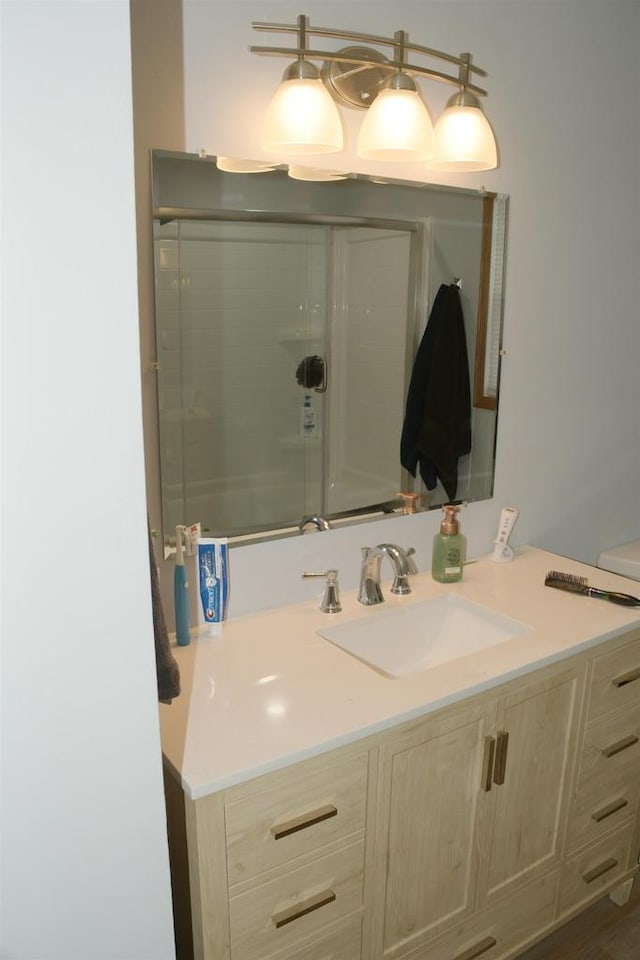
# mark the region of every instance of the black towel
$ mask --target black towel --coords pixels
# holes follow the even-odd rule
[[[434,489],[439,478],[451,502],[456,497],[458,459],[471,451],[471,412],[469,370],[465,331],[459,289],[455,284],[443,285],[438,290],[421,343],[417,351],[408,392],[401,442],[400,458],[402,464],[415,478],[417,467],[428,490]]]
[[[180,694],[180,675],[178,665],[171,651],[166,622],[159,589],[158,572],[155,557],[150,527],[148,522],[148,533],[153,620],[155,640],[155,648],[158,698],[160,702],[170,704],[173,698]]]

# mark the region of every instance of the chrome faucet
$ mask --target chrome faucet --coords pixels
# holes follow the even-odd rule
[[[384,602],[380,581],[380,569],[383,552],[377,548],[362,547],[362,563],[358,601],[365,605],[372,605]]]
[[[394,544],[381,544],[373,548],[366,547],[362,548],[362,560],[360,584],[358,599],[363,605],[374,605],[384,602],[384,597],[382,592],[380,571],[382,558],[387,555],[392,563],[394,570],[394,580],[390,591],[395,594],[405,595],[411,592],[411,588],[408,582],[408,576],[416,572],[415,564],[410,558],[415,552],[414,548],[410,548],[406,551]]]
[[[326,531],[331,529],[331,525],[327,519],[320,515],[312,515],[303,517],[298,526],[298,528],[301,534],[305,533],[307,527],[313,527],[318,531]]]
[[[394,571],[394,579],[391,591],[393,594],[404,595],[411,593],[411,588],[408,581],[408,576],[416,573],[417,569],[412,558],[416,550],[412,547],[406,550],[394,544],[385,543],[377,545],[376,549],[382,551],[383,555],[387,555],[391,561]]]

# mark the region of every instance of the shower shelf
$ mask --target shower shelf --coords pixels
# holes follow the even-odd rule
[[[306,437],[294,435],[288,435],[279,438],[279,447],[284,450],[301,450],[305,448],[314,448],[320,445],[322,438],[317,434],[312,437]]]
[[[280,342],[318,342],[322,341],[324,334],[321,330],[315,331],[302,328],[295,328],[284,328],[279,331],[278,338]]]

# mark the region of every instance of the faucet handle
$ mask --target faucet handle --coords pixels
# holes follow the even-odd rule
[[[415,548],[410,546],[405,552],[405,557],[407,561],[408,571],[409,575],[415,575],[418,571],[417,566],[414,560],[412,559],[415,554]]]
[[[326,577],[326,586],[324,595],[320,605],[320,610],[325,613],[338,613],[342,611],[342,606],[339,598],[338,569],[329,569],[321,573],[311,572],[303,572],[301,577],[305,578]]]

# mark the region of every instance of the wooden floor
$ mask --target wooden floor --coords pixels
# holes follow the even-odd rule
[[[629,903],[619,908],[606,897],[595,904],[582,914],[520,956],[517,960],[640,960],[640,880],[636,878]]]

